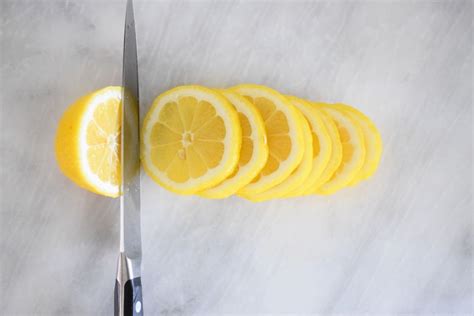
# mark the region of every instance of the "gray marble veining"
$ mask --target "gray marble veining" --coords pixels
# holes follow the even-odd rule
[[[179,197],[163,190],[142,173],[144,306],[148,315],[294,313],[335,314],[473,314],[472,111],[472,1],[240,1],[135,1],[143,114],[157,94],[176,85],[192,83],[223,87],[243,82],[262,83],[301,97],[355,105],[372,117],[382,131],[385,147],[381,167],[372,180],[328,197],[309,197],[255,204],[236,198],[213,202],[195,197]],[[102,86],[120,84],[124,1],[3,1],[0,6],[1,131],[0,135],[1,179],[1,315],[104,315],[112,313],[114,276],[118,245],[118,201],[90,194],[71,184],[56,168],[53,146],[56,125],[65,107],[78,97]]]

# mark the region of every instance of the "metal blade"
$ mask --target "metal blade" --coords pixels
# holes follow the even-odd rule
[[[132,0],[128,0],[127,3],[124,34],[123,67],[122,80],[123,91],[122,96],[122,122],[121,145],[121,167],[122,178],[120,204],[120,251],[124,253],[126,257],[138,263],[139,268],[141,260],[141,239],[140,216],[140,196],[139,139],[139,98],[138,75],[137,49],[134,17]],[[136,273],[140,272],[132,271]]]

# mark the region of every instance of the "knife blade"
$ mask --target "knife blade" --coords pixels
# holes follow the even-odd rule
[[[143,315],[142,287],[141,282],[141,261],[142,255],[141,244],[140,199],[140,183],[139,160],[140,147],[139,132],[139,93],[138,70],[136,37],[133,4],[133,0],[127,0],[124,33],[123,60],[122,85],[122,109],[121,146],[121,180],[120,213],[120,252],[117,267],[117,273],[115,285],[114,304],[114,315]]]

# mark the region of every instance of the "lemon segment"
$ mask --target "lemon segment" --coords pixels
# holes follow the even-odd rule
[[[365,160],[363,165],[359,172],[349,184],[350,185],[354,185],[361,181],[370,178],[375,172],[379,164],[383,148],[381,136],[375,124],[365,115],[363,113],[352,107],[344,104],[334,104],[332,106],[343,111],[351,117],[358,124],[362,131],[364,136],[364,142],[366,150]]]
[[[265,191],[252,195],[245,195],[246,198],[255,202],[265,201],[270,199],[283,197],[297,188],[301,186],[308,177],[312,169],[313,163],[313,140],[310,126],[303,114],[298,113],[301,123],[301,127],[303,132],[304,142],[304,153],[303,158],[298,166],[284,181]]]
[[[234,170],[238,162],[242,139],[242,135],[237,112],[233,106],[220,93],[204,87],[195,85],[177,87],[161,94],[154,101],[150,110],[145,117],[142,130],[142,139],[141,154],[143,167],[147,174],[156,182],[171,191],[180,194],[193,194],[216,185],[229,176]]]
[[[347,185],[353,180],[364,164],[365,154],[364,136],[361,129],[355,121],[348,115],[344,112],[331,106],[326,105],[322,107],[323,111],[331,117],[336,125],[342,147],[342,160],[337,169],[328,181],[320,186],[315,193],[322,194],[331,194],[339,190]]]
[[[225,198],[235,193],[244,186],[251,182],[262,169],[266,163],[268,156],[268,146],[266,142],[265,126],[262,117],[254,105],[246,99],[238,94],[229,90],[218,90],[235,108],[238,114],[242,132],[242,143],[239,162],[234,171],[229,177],[220,183],[218,185],[200,192],[199,195],[208,198]]]
[[[304,141],[303,132],[301,126],[301,119],[296,108],[282,95],[274,90],[264,86],[249,84],[242,84],[230,89],[236,92],[243,96],[255,105],[265,123],[266,136],[269,150],[268,158],[265,165],[258,175],[252,181],[236,193],[241,196],[251,196],[269,189],[284,181],[297,167],[303,158],[304,150]]]
[[[121,181],[120,166],[121,120],[121,107],[122,91],[121,87],[107,87],[82,97],[79,99],[66,110],[59,123],[56,135],[55,146],[56,158],[60,168],[65,175],[78,185],[92,192],[111,197],[117,197],[120,193],[119,185]]]
[[[313,193],[318,187],[320,182],[325,180],[323,173],[327,167],[330,160],[333,149],[332,139],[324,122],[325,118],[323,113],[318,109],[305,100],[292,96],[288,96],[288,98],[297,109],[301,111],[310,124],[312,139],[312,167],[309,175],[304,182],[291,192],[286,195],[288,197],[298,196]],[[334,125],[334,132],[337,137],[337,131]]]

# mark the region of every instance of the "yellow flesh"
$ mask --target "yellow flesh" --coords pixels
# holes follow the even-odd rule
[[[216,115],[215,109],[209,102],[199,101],[193,97],[182,97],[178,101],[166,103],[160,113],[158,121],[153,127],[150,140],[151,150],[151,159],[153,163],[160,171],[165,172],[170,179],[180,184],[191,178],[199,178],[209,169],[217,166],[221,160],[224,152],[223,140],[226,134],[226,130],[222,118]]]
[[[101,181],[118,185],[120,181],[120,152],[121,118],[121,104],[120,100],[114,99],[110,99],[97,106],[93,114],[93,120],[87,124],[86,137],[86,141],[88,146],[87,151],[87,158],[89,166],[92,172],[98,176]]]
[[[255,98],[254,103],[260,112],[265,123],[267,140],[269,147],[269,157],[264,167],[261,172],[261,175],[267,175],[273,172],[279,168],[280,162],[286,160],[291,150],[291,140],[288,134],[289,130],[288,123],[284,114],[275,107],[271,101],[262,97]],[[258,181],[255,178],[253,182]]]

